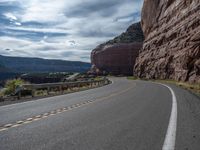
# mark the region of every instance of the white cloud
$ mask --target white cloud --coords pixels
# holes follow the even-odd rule
[[[62,20],[66,18],[65,17],[62,12],[64,11],[66,1],[62,0],[57,0],[59,1],[53,0],[31,0],[28,2],[26,2],[25,9],[24,13],[22,14],[21,18],[23,22],[31,21],[46,22],[54,21],[55,22],[60,21],[64,21]]]
[[[4,16],[12,21],[17,20],[17,18],[14,14],[10,13],[5,13]]]
[[[41,28],[37,28],[23,27],[11,27],[7,26],[9,27],[5,27],[5,29],[9,29],[14,30],[21,31],[36,32],[51,33],[67,33],[71,31],[69,29],[69,31],[61,29],[55,28],[44,28],[46,27]]]
[[[14,24],[18,26],[19,26],[23,25],[19,22],[15,22]]]

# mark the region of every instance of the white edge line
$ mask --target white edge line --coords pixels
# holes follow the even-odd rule
[[[172,88],[164,84],[158,83],[159,84],[168,88],[170,91],[172,95],[172,106],[170,118],[168,127],[164,142],[162,149],[163,150],[174,150],[175,148],[176,136],[177,120],[177,101],[175,93]]]

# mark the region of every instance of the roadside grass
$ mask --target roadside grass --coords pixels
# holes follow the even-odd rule
[[[173,80],[151,80],[153,81],[163,83],[175,84],[176,85],[192,92],[198,95],[199,97],[200,95],[200,84],[196,83],[190,84],[192,83],[185,82],[181,82]]]
[[[102,77],[98,76],[94,78],[94,81],[98,81],[102,80]]]
[[[4,92],[2,88],[0,91],[0,102],[3,101]]]
[[[62,88],[62,90],[59,89],[61,88],[50,88],[48,91],[46,88],[42,89],[37,89],[33,91],[32,92],[31,89],[29,94],[25,94],[22,92],[21,91],[20,98],[26,99],[30,99],[34,97],[34,98],[47,97],[59,95],[68,94],[76,92],[84,91],[87,90],[99,87],[109,84],[111,83],[109,81],[108,83],[100,84],[101,85],[97,84],[93,85],[87,84],[76,87],[70,87],[72,88],[66,87],[68,88]],[[4,90],[7,88],[3,88],[5,89],[0,89],[0,102],[7,101],[13,101],[18,99],[18,97],[13,95],[5,95],[5,94]],[[102,77],[97,77],[95,80],[97,81],[102,80]]]
[[[144,80],[156,82],[163,83],[173,84],[178,86],[182,88],[190,91],[194,93],[199,96],[200,96],[200,84],[196,83],[190,84],[192,83],[185,82],[181,82],[173,80],[154,80],[148,79],[150,80],[146,79],[141,79],[137,77],[132,76],[128,76],[130,77],[127,77],[127,79],[132,80]]]

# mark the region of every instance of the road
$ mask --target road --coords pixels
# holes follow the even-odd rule
[[[113,83],[106,86],[90,90],[59,96],[47,98],[4,106],[0,106],[0,150],[168,150],[200,150],[200,98],[187,91],[172,85],[167,86],[145,81],[134,81],[123,78],[113,78]]]

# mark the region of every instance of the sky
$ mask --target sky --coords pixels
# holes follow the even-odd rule
[[[140,21],[140,17],[143,0],[0,0],[0,55],[28,57],[35,57],[51,59],[61,59],[66,60],[90,62],[90,53],[96,46],[120,34],[126,30],[128,26],[136,22]]]

